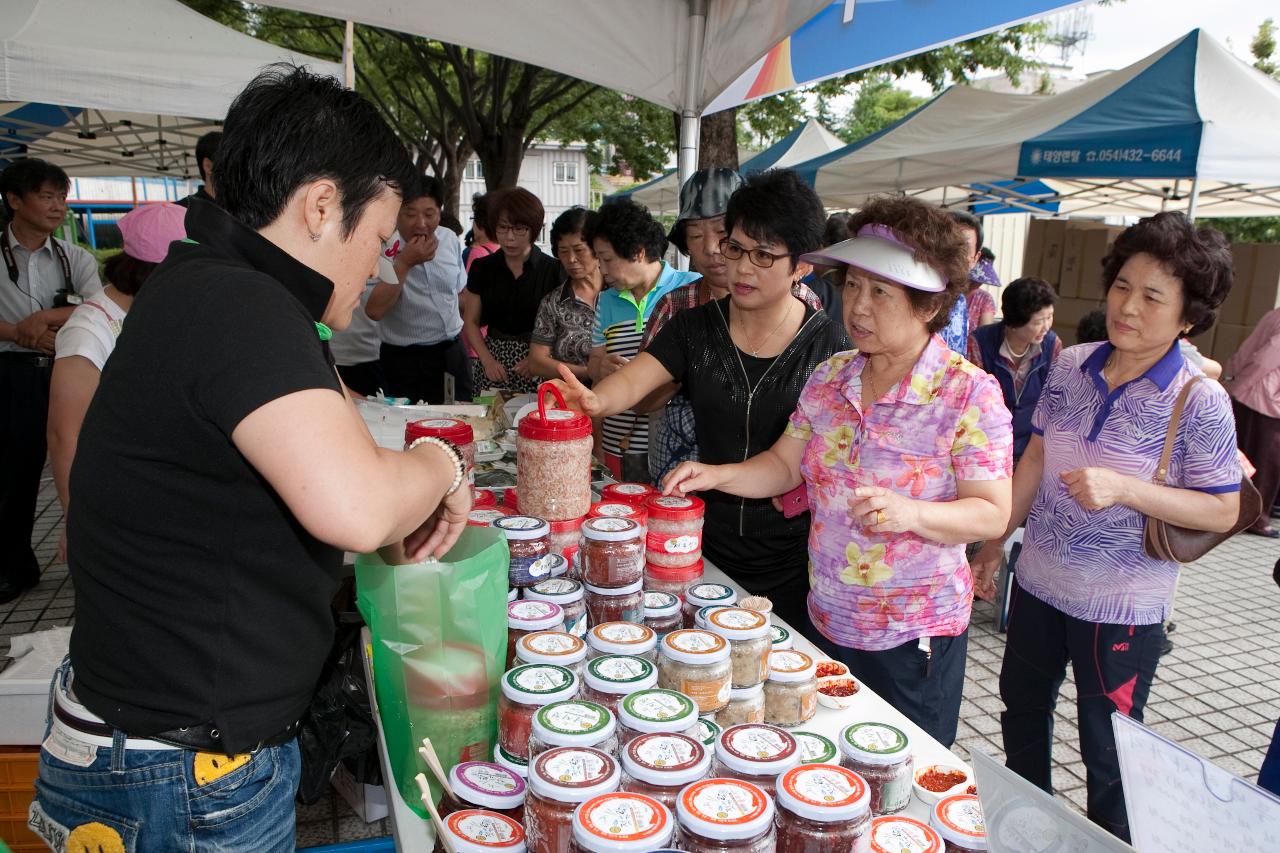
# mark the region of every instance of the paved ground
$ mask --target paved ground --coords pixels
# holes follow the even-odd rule
[[[1280,556],[1280,541],[1240,535],[1184,571],[1178,597],[1173,651],[1162,660],[1145,719],[1155,730],[1250,781],[1254,780],[1280,711],[1280,645],[1275,642],[1273,626],[1280,611],[1280,592],[1271,579],[1272,568]],[[63,521],[50,479],[45,478],[33,542],[45,568],[40,584],[12,604],[0,606],[0,659],[8,652],[10,636],[72,622],[74,598],[65,565],[56,562],[56,545]],[[994,630],[991,606],[979,602],[974,614],[965,696],[956,751],[966,759],[971,746],[1003,759],[999,726],[998,676],[1005,638]],[[389,833],[384,820],[365,825],[337,795],[316,805],[298,808],[298,844],[308,846],[380,836]],[[1084,771],[1079,755],[1073,683],[1068,675],[1057,712],[1054,779],[1060,795],[1083,811]]]

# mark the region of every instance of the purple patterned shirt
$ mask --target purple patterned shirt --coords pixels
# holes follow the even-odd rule
[[[1110,392],[1100,372],[1114,347],[1105,342],[1067,348],[1055,362],[1033,417],[1033,429],[1044,441],[1044,472],[1028,518],[1022,552],[1017,565],[1017,580],[1026,591],[1075,618],[1096,623],[1143,625],[1164,621],[1171,609],[1179,564],[1149,558],[1143,548],[1144,515],[1131,507],[1117,504],[1099,511],[1087,511],[1071,496],[1059,475],[1083,467],[1100,467],[1150,482],[1156,470],[1175,402],[1186,382],[1202,371],[1187,363],[1176,345],[1144,375]],[[1168,485],[1211,493],[1238,491],[1242,474],[1236,451],[1236,436],[1229,396],[1218,383],[1208,380],[1196,384],[1183,412],[1171,458]]]

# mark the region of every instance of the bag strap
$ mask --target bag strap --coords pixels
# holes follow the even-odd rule
[[[1152,481],[1157,485],[1165,485],[1171,459],[1171,455],[1182,413],[1188,400],[1192,386],[1204,376],[1193,376],[1184,386],[1172,411],[1170,423],[1157,469]]]

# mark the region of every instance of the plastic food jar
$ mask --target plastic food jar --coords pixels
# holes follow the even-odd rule
[[[523,597],[527,600],[549,601],[560,606],[563,612],[565,626],[564,631],[584,639],[587,632],[587,622],[585,598],[585,589],[581,581],[559,577],[543,581],[523,590]]]
[[[573,835],[574,814],[578,805],[597,796],[617,791],[620,775],[619,765],[612,757],[598,750],[578,747],[556,747],[543,752],[530,765],[529,792],[526,798],[525,826],[530,853],[563,853],[569,848]]]
[[[530,761],[536,761],[537,756],[549,748],[565,746],[588,747],[594,748],[616,757],[618,748],[616,719],[610,710],[599,704],[579,699],[551,703],[537,710],[533,717],[529,745]]]
[[[501,693],[498,704],[499,726],[499,744],[507,753],[528,761],[528,742],[531,731],[533,716],[537,709],[553,702],[574,698],[578,689],[577,679],[570,670],[555,665],[531,664],[517,667],[504,674],[501,681]]]
[[[468,483],[474,483],[475,444],[474,439],[474,432],[471,426],[464,421],[452,418],[431,418],[407,422],[405,429],[405,444],[406,450],[417,438],[432,437],[447,440],[457,448],[464,463],[464,475]]]
[[[713,713],[725,707],[729,703],[732,677],[731,649],[727,640],[710,632],[693,629],[682,629],[663,636],[660,646],[658,684],[662,687],[683,693],[698,703],[700,714]]]
[[[794,731],[792,735],[796,738],[801,754],[801,763],[806,765],[818,763],[827,764],[838,764],[840,757],[835,744],[828,738],[820,734],[803,731]]]
[[[726,850],[742,853],[774,853],[776,841],[773,821],[775,809],[772,799],[756,785],[734,779],[714,778],[691,784],[681,792],[677,805],[679,848],[688,853],[721,853]]]
[[[648,516],[646,541],[647,559],[651,565],[670,567],[687,567],[699,562],[702,555],[702,536],[705,505],[701,499],[693,496],[668,496],[654,495],[646,501],[645,506]]]
[[[444,799],[455,801],[458,807],[448,809],[453,812],[469,809],[484,809],[502,814],[518,823],[523,820],[524,801],[526,793],[526,783],[518,774],[495,763],[470,761],[458,764],[448,773],[450,792]],[[445,803],[442,802],[442,815]]]
[[[770,724],[783,727],[793,727],[805,723],[815,715],[817,708],[817,691],[816,664],[811,656],[795,650],[772,651],[769,657],[769,675],[764,687],[765,697],[765,720]]]
[[[711,613],[717,610],[726,609],[724,605],[709,605],[699,609],[695,617],[694,623],[696,628],[703,630],[709,630],[707,619]]]
[[[506,769],[511,771],[522,778],[527,780],[528,772],[528,763],[526,759],[511,754],[502,749],[500,744],[495,744],[493,752],[494,763]]]
[[[668,844],[674,832],[675,824],[672,815],[665,805],[650,797],[635,793],[617,792],[596,797],[581,804],[576,811],[573,829],[573,841],[569,848],[570,853],[650,853],[656,845]]]
[[[622,699],[617,712],[619,723],[619,748],[624,748],[633,739],[642,734],[683,734],[693,738],[697,736],[698,709],[693,700],[681,693],[664,689],[652,688],[634,692]]]
[[[659,637],[671,631],[680,629],[683,623],[679,598],[667,592],[644,590],[644,616],[645,624],[655,632]]]
[[[517,431],[517,500],[522,512],[551,521],[564,521],[585,517],[591,505],[591,420],[586,415],[566,409],[561,392],[552,383],[543,383],[538,390],[538,409],[521,419]],[[545,402],[548,394],[554,395],[560,408],[548,409]]]
[[[500,518],[504,518],[512,515],[514,513],[504,507],[496,506],[481,508],[473,508],[468,515],[468,525],[481,527],[492,526],[493,522]]]
[[[521,638],[531,633],[546,631],[562,631],[564,626],[564,611],[554,602],[531,600],[517,600],[508,603],[508,629],[506,667],[511,668],[514,664],[517,644]]]
[[[509,551],[509,576],[510,586],[519,588],[531,586],[551,576],[552,561],[548,559],[551,552],[549,535],[550,526],[544,519],[527,515],[513,515],[495,520],[490,525],[500,531],[506,539]]]
[[[771,643],[769,635],[770,619],[768,615],[739,607],[723,607],[707,614],[707,629],[730,641],[733,670],[732,684],[734,688],[747,688],[763,683],[769,674],[769,658]]]
[[[737,595],[735,591],[727,586],[715,583],[698,583],[690,586],[685,592],[683,610],[684,628],[694,628],[696,614],[701,608],[714,605],[719,606],[732,606],[736,601]]]
[[[771,648],[776,651],[793,649],[794,642],[789,631],[783,627],[775,624],[771,626]]]
[[[883,816],[873,818],[871,830],[871,853],[943,853],[943,843],[937,832],[929,826],[917,820],[903,816]]]
[[[581,533],[580,528],[584,518],[578,518],[560,521],[550,521],[550,542],[552,552],[559,554],[565,558],[567,564],[571,564],[579,550]]]
[[[765,723],[765,696],[763,683],[744,688],[731,688],[729,705],[716,714],[717,723],[723,727],[728,727],[748,723]]]
[[[444,832],[448,834],[453,847],[459,853],[524,853],[527,849],[525,832],[520,822],[500,813],[477,809],[468,809],[451,813],[444,818]],[[437,850],[443,848],[437,841]]]
[[[651,733],[638,736],[622,749],[621,758],[623,773],[620,785],[621,790],[647,795],[661,802],[670,809],[676,808],[679,793],[685,786],[707,778],[711,764],[711,753],[694,739],[680,734]]]
[[[713,751],[722,729],[714,720],[706,716],[700,716],[697,725],[698,733],[696,737],[709,751]]]
[[[587,634],[588,655],[591,659],[606,655],[628,655],[642,658],[656,664],[657,659],[656,655],[657,635],[653,630],[645,625],[631,622],[606,622],[592,627]]]
[[[601,494],[602,501],[629,503],[640,507],[644,506],[648,498],[660,492],[653,485],[638,483],[613,483],[602,487]]]
[[[781,774],[800,765],[799,746],[791,734],[775,727],[763,724],[744,724],[724,728],[716,744],[716,760],[714,772],[719,776],[738,779],[756,784],[773,797],[776,781]]]
[[[658,676],[657,669],[654,664],[642,658],[623,655],[610,655],[588,660],[586,674],[581,694],[581,698],[603,705],[616,714],[623,697],[636,691],[649,689],[656,685]]]
[[[585,600],[590,625],[598,625],[609,622],[630,622],[638,624],[643,623],[643,601],[642,580],[637,580],[631,585],[616,588],[598,587],[587,583]]]
[[[644,576],[646,589],[653,591],[670,593],[683,602],[687,588],[700,582],[703,575],[703,561],[699,560],[691,565],[673,568],[646,563]]]
[[[515,647],[515,657],[518,665],[529,664],[553,664],[570,670],[581,681],[584,671],[587,652],[586,643],[580,638],[566,631],[542,631],[527,634],[519,638]]]
[[[619,501],[603,500],[592,505],[588,514],[588,518],[607,517],[625,518],[638,522],[643,532],[647,527],[647,512],[643,506]]]
[[[930,820],[931,826],[944,841],[946,853],[977,853],[988,850],[984,815],[977,796],[963,794],[946,797],[934,806]]]
[[[903,731],[886,723],[862,722],[845,726],[838,739],[842,757],[840,764],[862,775],[870,789],[872,813],[877,816],[893,814],[907,807],[911,802],[913,762],[910,739]]]
[[[870,823],[869,794],[866,783],[855,773],[845,768],[833,765],[814,765],[795,768],[785,773],[777,782],[777,828],[779,853],[829,853],[833,851],[849,851],[853,853],[866,853],[870,847]]]
[[[643,530],[638,522],[627,518],[608,517],[604,518],[588,518],[581,526],[582,541],[579,562],[582,579],[590,586],[605,588],[627,587],[642,581],[645,564]]]

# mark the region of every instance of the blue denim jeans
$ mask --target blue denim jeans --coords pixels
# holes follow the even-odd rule
[[[294,851],[295,834],[294,798],[301,770],[297,740],[231,758],[185,749],[128,749],[126,734],[117,730],[110,745],[96,745],[52,720],[41,753],[35,799],[30,810],[29,827],[56,851],[101,851],[105,853],[146,853],[150,851]],[[54,681],[55,690],[67,664]]]

